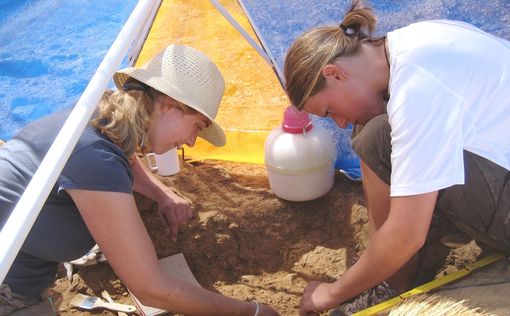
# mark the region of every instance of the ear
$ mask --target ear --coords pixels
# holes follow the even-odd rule
[[[167,96],[165,96],[159,99],[160,109],[162,112],[166,112],[170,111],[172,108],[176,108],[175,107],[172,102],[176,102],[173,99]]]
[[[339,65],[335,64],[329,64],[325,66],[324,66],[321,71],[322,75],[326,80],[330,79],[334,80],[338,80],[342,81],[346,79],[347,77],[346,72]]]

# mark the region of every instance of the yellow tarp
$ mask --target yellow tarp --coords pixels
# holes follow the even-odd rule
[[[194,148],[185,148],[185,156],[194,160],[205,159],[214,159],[256,163],[263,163],[263,142],[272,129],[280,125],[284,109],[289,103],[272,67],[258,54],[229,22],[223,17],[208,0],[163,0],[160,8],[136,65],[141,65],[169,44],[177,44],[193,46],[206,54],[217,64],[225,79],[225,94],[216,120],[225,130],[227,138],[227,145],[217,149],[199,138]],[[222,4],[243,28],[255,39],[257,39],[243,11],[235,0],[223,0]]]

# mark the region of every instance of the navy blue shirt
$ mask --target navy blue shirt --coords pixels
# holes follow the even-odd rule
[[[21,251],[55,262],[75,259],[91,248],[95,243],[70,196],[64,191],[68,189],[83,189],[87,190],[132,193],[133,181],[132,171],[127,158],[121,149],[89,124],[84,131],[50,193]],[[31,123],[0,148],[0,228],[3,226],[41,162],[72,109],[68,108]]]

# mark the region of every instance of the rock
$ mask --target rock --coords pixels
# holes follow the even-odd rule
[[[240,279],[241,279],[241,282],[246,283],[251,283],[255,278],[255,276],[253,275],[242,275]]]
[[[206,211],[204,212],[198,212],[198,217],[200,222],[203,223],[207,223],[209,220],[210,219],[218,215],[220,213],[217,211]]]

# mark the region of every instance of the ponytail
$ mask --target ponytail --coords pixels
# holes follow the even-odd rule
[[[284,68],[285,88],[291,103],[299,109],[302,109],[307,99],[318,92],[324,85],[324,79],[321,73],[322,67],[332,63],[340,57],[354,55],[358,50],[362,42],[368,41],[382,43],[382,38],[372,38],[371,35],[376,26],[376,18],[372,9],[361,0],[353,0],[350,8],[339,25],[318,27],[306,32],[297,38],[286,53]]]
[[[360,41],[369,37],[375,29],[377,21],[372,8],[366,5],[363,1],[359,0],[354,0],[351,5],[343,20],[340,24],[340,28],[344,31],[345,35],[349,37],[353,37]]]

